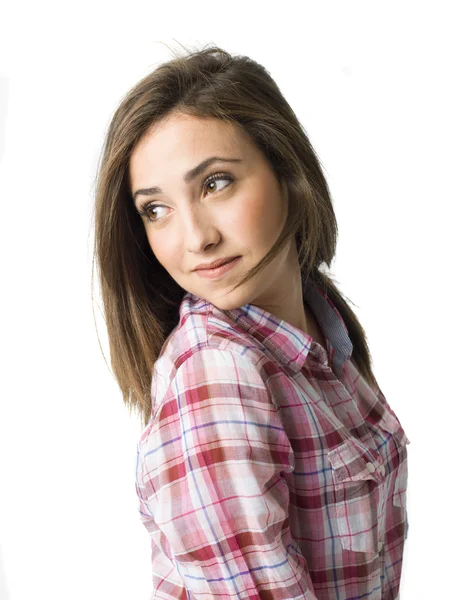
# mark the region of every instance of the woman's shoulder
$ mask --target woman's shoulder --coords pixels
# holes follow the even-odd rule
[[[174,410],[177,395],[189,389],[200,388],[210,380],[219,381],[228,388],[236,384],[240,386],[251,385],[252,389],[259,387],[266,390],[266,363],[268,359],[258,348],[254,347],[241,335],[215,328],[205,336],[200,336],[201,341],[197,340],[187,344],[187,338],[181,330],[175,333],[163,352],[155,363],[151,383],[152,417],[141,433],[140,444],[148,440],[156,422],[166,419],[165,412]]]
[[[192,366],[201,368],[205,361],[220,363],[221,358],[232,360],[248,369],[261,369],[263,363],[268,360],[263,348],[250,336],[244,332],[239,330],[227,316],[220,311],[213,311],[204,303],[195,310],[188,310],[180,311],[180,319],[178,324],[169,335],[153,368],[151,390],[153,413],[157,412],[172,388],[175,380],[180,371],[188,369]]]
[[[264,353],[264,349],[248,332],[243,330],[227,315],[226,311],[219,310],[214,305],[191,294],[186,294],[180,308],[180,318],[178,324],[170,334],[163,347],[155,366],[157,370],[162,370],[173,375],[180,366],[195,353],[207,349],[212,350],[216,349],[253,357],[258,361]]]
[[[233,355],[242,357],[242,362],[253,362],[257,365],[265,355],[262,349],[252,339],[229,327],[218,327],[216,322],[213,326],[205,325],[203,329],[187,330],[180,329],[172,334],[170,339],[155,363],[154,370],[154,375],[162,375],[168,383],[175,377],[177,372],[190,358],[192,363],[194,357],[207,356]]]

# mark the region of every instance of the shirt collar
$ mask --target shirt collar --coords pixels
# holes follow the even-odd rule
[[[320,357],[318,346],[312,347],[312,338],[300,329],[275,316],[271,313],[252,304],[247,304],[232,310],[221,310],[210,303],[190,293],[185,293],[180,310],[180,317],[184,320],[187,312],[191,311],[204,313],[206,308],[214,322],[226,320],[228,326],[243,331],[258,341],[264,346],[282,363],[295,372],[300,371],[310,351],[322,362],[326,359]],[[334,373],[339,377],[345,363],[351,356],[353,347],[344,321],[336,307],[328,296],[313,282],[308,282],[303,289],[304,300],[314,314],[329,345],[329,353]]]

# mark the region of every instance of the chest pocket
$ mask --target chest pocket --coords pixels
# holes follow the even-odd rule
[[[390,411],[386,411],[379,423],[382,429],[390,433],[393,437],[397,447],[399,464],[395,481],[392,502],[396,506],[401,510],[402,517],[405,529],[405,540],[407,539],[409,526],[408,522],[407,501],[408,468],[407,459],[407,451],[406,447],[410,442],[398,419]]]
[[[336,523],[343,548],[355,552],[362,552],[373,554],[378,552],[378,516],[379,493],[378,485],[384,478],[384,467],[380,455],[354,438],[348,438],[344,443],[329,451],[327,456],[332,468],[335,513]]]

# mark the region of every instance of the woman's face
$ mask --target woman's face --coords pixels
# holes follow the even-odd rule
[[[287,202],[282,196],[280,187],[270,165],[248,135],[233,124],[210,118],[199,118],[186,115],[174,114],[148,131],[132,153],[130,161],[130,182],[136,208],[141,215],[151,249],[159,262],[183,289],[209,301],[223,310],[228,310],[250,303],[271,311],[271,306],[278,303],[280,293],[284,293],[297,263],[290,261],[289,273],[287,259],[295,247],[286,248],[257,276],[230,294],[225,295],[271,248],[283,228],[287,214]],[[195,269],[201,263],[208,263],[228,257],[240,257],[228,271],[214,278],[203,277]],[[210,160],[214,156],[225,160]]]

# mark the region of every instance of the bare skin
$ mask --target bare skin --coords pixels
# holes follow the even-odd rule
[[[251,281],[229,294],[225,294],[245,272],[255,265],[271,248],[281,231],[287,216],[287,198],[266,158],[248,135],[235,126],[213,119],[202,119],[180,114],[174,114],[148,131],[132,154],[130,162],[131,185],[136,207],[142,218],[149,244],[159,262],[182,288],[211,302],[221,309],[228,310],[250,303],[266,310],[308,334],[326,350],[325,339],[315,318],[303,300],[301,278],[294,240],[259,274]],[[216,280],[201,279],[193,269],[200,263],[233,256],[241,256],[240,263],[223,278]],[[186,171],[212,156],[229,157],[239,162],[217,162],[191,180],[182,177]],[[205,178],[218,172],[222,175],[205,185]],[[145,202],[154,204],[143,212]]]
[[[228,310],[250,303],[262,308],[306,332],[306,319],[304,314],[301,279],[294,240],[256,277],[231,293],[227,293],[247,271],[262,259],[275,242],[287,218],[287,191],[281,187],[270,164],[251,138],[236,126],[213,119],[202,119],[176,113],[148,131],[134,150],[130,160],[131,191],[146,231],[149,244],[159,262],[183,289],[209,301],[221,309]],[[224,277],[214,280],[200,278],[194,269],[199,264],[221,258],[241,256],[238,265]],[[226,157],[239,162],[216,162],[190,180],[185,173],[210,157]],[[211,182],[212,174],[222,177]]]

